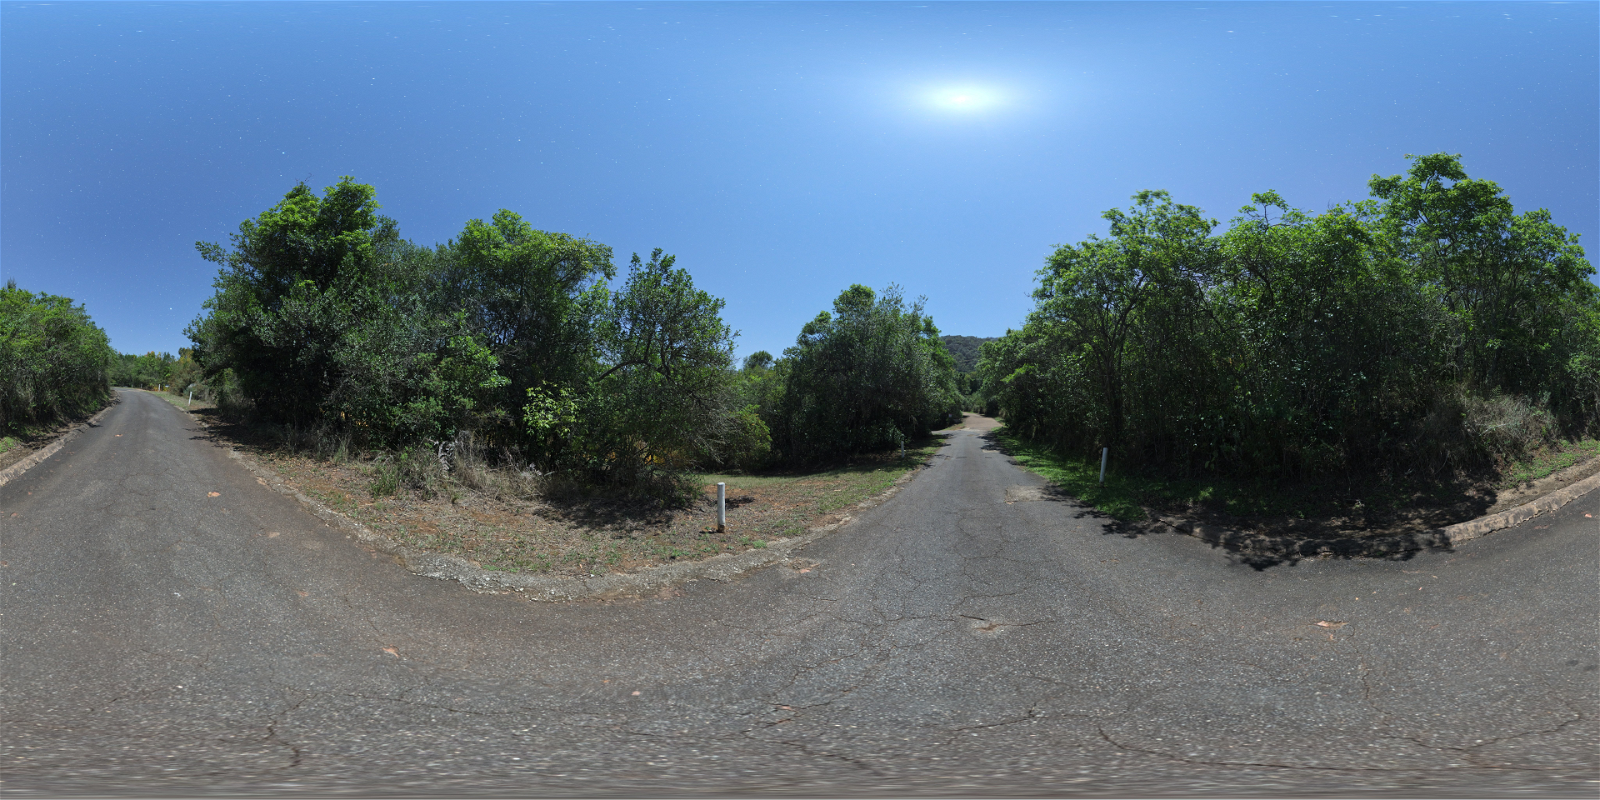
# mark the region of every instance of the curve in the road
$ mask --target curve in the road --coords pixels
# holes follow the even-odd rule
[[[0,790],[10,795],[255,793],[460,794],[648,793],[1263,794],[1594,795],[1596,785],[1597,499],[1592,495],[1504,534],[1403,561],[1318,560],[1258,571],[1186,535],[1122,538],[1080,507],[1009,489],[1040,485],[973,431],[954,432],[932,466],[889,502],[800,552],[810,572],[776,565],[731,583],[693,582],[644,599],[550,605],[416,577],[261,485],[185,416],[161,400],[134,391],[103,422],[0,491]]]

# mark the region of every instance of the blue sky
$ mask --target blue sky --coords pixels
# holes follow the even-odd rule
[[[1520,211],[1544,206],[1594,254],[1600,218],[1600,4],[1588,3],[59,3],[0,3],[0,273],[25,287],[81,300],[122,352],[177,351],[216,271],[194,253],[194,241],[221,241],[303,179],[319,189],[348,174],[370,185],[405,237],[428,245],[454,237],[468,220],[511,208],[535,225],[611,244],[622,267],[630,254],[662,247],[726,304],[725,319],[742,334],[738,351],[780,350],[848,284],[897,285],[921,296],[944,333],[995,336],[1022,322],[1036,271],[1053,246],[1105,230],[1099,215],[1141,189],[1165,189],[1225,224],[1253,192],[1273,189],[1308,211],[1366,196],[1369,176],[1404,171],[1404,153],[1459,152],[1470,175],[1499,182]]]

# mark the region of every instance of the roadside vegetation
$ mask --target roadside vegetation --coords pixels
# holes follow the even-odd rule
[[[263,430],[229,431],[224,422],[222,432],[305,494],[408,547],[462,557],[484,569],[575,576],[631,571],[680,560],[693,560],[755,548],[841,520],[855,504],[881,494],[907,473],[925,464],[940,442],[931,437],[911,445],[905,451],[866,455],[844,464],[813,469],[683,475],[691,490],[685,500],[674,505],[644,504],[600,487],[542,481],[486,463],[478,452],[459,452],[448,474],[434,462],[399,465],[340,450],[293,449],[249,438]],[[727,526],[716,531],[715,485],[727,483]],[[422,488],[408,488],[408,478]]]
[[[982,376],[977,370],[982,345],[997,340],[997,337],[947,336],[941,338],[952,357],[957,374],[958,391],[962,398],[962,406],[965,411],[992,417],[998,415],[998,402],[993,398],[985,395],[982,386]]]
[[[1246,532],[1328,538],[1360,537],[1427,531],[1499,511],[1565,485],[1549,481],[1554,474],[1582,464],[1572,481],[1600,472],[1600,441],[1556,442],[1508,465],[1499,474],[1472,481],[1399,482],[1366,480],[1355,482],[1329,478],[1289,481],[1223,475],[1178,477],[1145,471],[1110,469],[1101,484],[1099,458],[1074,457],[1046,444],[1025,440],[1001,430],[995,434],[997,443],[1021,466],[1047,479],[1061,491],[1121,523],[1145,523],[1164,519],[1187,520]]]
[[[105,332],[96,326],[82,306],[65,297],[20,290],[13,279],[0,288],[0,439],[6,452],[16,447],[18,442],[45,434],[66,421],[92,414],[105,406],[111,396],[106,371],[114,355]]]
[[[190,348],[180,348],[179,355],[175,357],[169,353],[149,352],[143,355],[124,353],[115,355],[110,365],[108,376],[111,385],[152,390],[163,390],[176,394],[185,395],[192,389],[202,392],[207,392],[200,369]]]
[[[1496,183],[1469,178],[1455,155],[1414,156],[1408,174],[1371,179],[1372,198],[1313,214],[1294,209],[1274,192],[1257,193],[1227,229],[1159,191],[1140,192],[1129,210],[1109,210],[1110,235],[1056,248],[1039,274],[1035,308],[1022,328],[984,346],[978,368],[985,398],[992,399],[1023,457],[1052,462],[1065,487],[1120,518],[1138,514],[1135,509],[1211,499],[1224,505],[1288,503],[1270,512],[1311,513],[1306,504],[1336,503],[1346,516],[1391,495],[1399,505],[1460,500],[1478,488],[1505,485],[1527,464],[1587,452],[1600,428],[1600,294],[1587,278],[1594,273],[1576,239],[1541,210],[1517,214]],[[1086,470],[1097,480],[1102,447],[1110,447],[1112,470],[1106,488],[1084,485]]]
[[[195,345],[160,375],[157,356],[129,360],[144,385],[200,385],[225,430],[282,469],[316,478],[327,496],[368,516],[398,508],[450,514],[487,503],[575,520],[607,508],[635,520],[676,519],[675,512],[703,507],[705,473],[801,480],[900,454],[960,417],[962,399],[950,357],[920,301],[907,301],[896,288],[849,287],[778,357],[762,352],[733,364],[734,332],[721,320],[723,301],[697,288],[688,272],[658,248],[646,260],[635,254],[621,275],[606,244],[535,229],[510,210],[467,223],[456,239],[428,247],[401,239],[396,221],[380,216],[374,188],[346,178],[320,195],[301,183],[272,208],[243,223],[229,245],[198,243],[200,254],[220,266],[214,295],[187,331]],[[754,542],[798,524],[792,521],[740,532]],[[554,568],[530,555],[515,568]],[[654,557],[636,547],[624,562]],[[791,509],[800,517],[815,517],[802,502]]]

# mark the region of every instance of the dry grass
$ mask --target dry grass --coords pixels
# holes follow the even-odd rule
[[[613,499],[572,486],[559,486],[510,470],[489,468],[474,452],[458,453],[449,470],[425,475],[389,455],[359,459],[335,444],[296,448],[264,440],[238,428],[217,424],[212,431],[245,450],[296,488],[384,535],[412,548],[459,556],[484,569],[574,576],[633,571],[659,564],[765,547],[768,541],[839,520],[846,508],[887,490],[905,473],[926,463],[939,443],[935,439],[907,449],[903,459],[896,452],[858,458],[848,466],[800,474],[694,475],[702,491],[686,508],[670,509],[654,503]],[[727,527],[716,532],[715,482],[727,482]]]
[[[195,412],[211,410],[215,408],[215,403],[196,397],[191,404],[186,396],[180,396],[164,391],[158,391],[139,389],[156,396],[182,409]]]

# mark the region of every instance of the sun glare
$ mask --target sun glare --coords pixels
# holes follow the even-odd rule
[[[932,89],[926,92],[925,97],[929,104],[938,109],[956,112],[974,112],[992,108],[999,104],[1001,97],[994,90],[982,87],[964,86],[950,87],[946,86]]]

